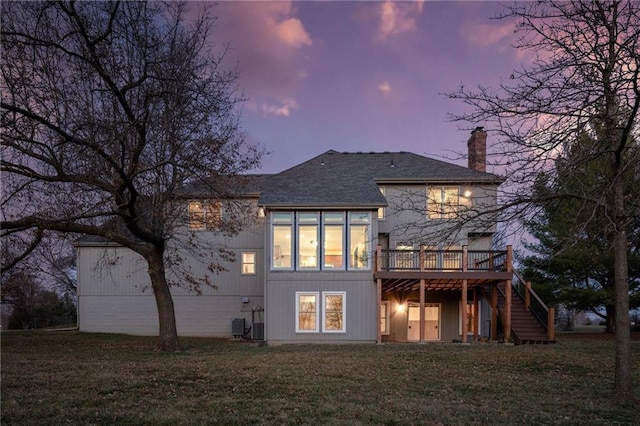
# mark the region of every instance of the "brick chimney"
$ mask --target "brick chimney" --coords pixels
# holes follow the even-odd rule
[[[482,172],[486,172],[486,147],[487,133],[483,127],[477,127],[471,132],[471,136],[467,142],[468,148],[468,168],[474,170]]]

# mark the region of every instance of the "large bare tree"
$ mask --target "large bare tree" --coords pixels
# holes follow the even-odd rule
[[[570,158],[575,168],[599,158],[607,178],[600,181],[596,190],[586,187],[569,193],[559,192],[545,195],[548,200],[572,199],[585,202],[573,204],[582,209],[597,207],[604,209],[613,243],[611,247],[614,259],[615,319],[615,400],[622,403],[631,401],[633,396],[629,317],[628,236],[640,211],[640,194],[628,190],[623,178],[626,173],[637,173],[640,168],[638,157],[629,154],[631,141],[639,137],[638,111],[640,107],[639,75],[640,71],[640,1],[569,1],[519,2],[507,7],[501,19],[514,19],[519,37],[515,47],[535,53],[535,59],[503,80],[499,87],[462,87],[448,95],[469,105],[468,113],[452,116],[452,120],[487,126],[495,142],[489,149],[494,168],[508,179],[503,185],[501,210],[503,219],[534,221],[544,199],[534,199],[531,185],[543,171],[551,183],[557,177],[553,164],[557,156],[566,152],[582,133],[598,134],[598,144],[583,155]],[[602,127],[598,130],[591,125],[595,120]]]
[[[186,3],[165,2],[6,2],[2,8],[1,116],[2,226],[3,245],[27,254],[54,232],[96,236],[138,252],[146,261],[159,316],[159,350],[180,349],[167,270],[167,247],[178,220],[184,217],[184,204],[175,201],[186,184],[204,183],[211,198],[225,198],[233,188],[215,177],[231,177],[257,166],[262,150],[245,142],[239,127],[237,107],[242,100],[236,85],[237,69],[226,70],[222,65],[221,45],[213,43],[212,26],[215,20],[208,10],[190,11]]]

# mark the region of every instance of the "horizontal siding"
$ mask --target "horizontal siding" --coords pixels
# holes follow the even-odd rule
[[[261,321],[264,313],[257,311],[252,314],[252,308],[259,309],[265,305],[262,296],[252,296],[247,304],[242,303],[242,297],[198,296],[174,296],[174,307],[176,314],[176,324],[179,336],[186,336],[230,337],[232,319],[243,317],[248,328],[252,320]],[[124,297],[118,296],[84,296],[79,299],[79,330],[85,332],[120,333],[138,335],[158,335],[158,317],[154,296],[146,296]]]
[[[376,287],[369,272],[349,274],[331,273],[325,274],[321,273],[311,274],[312,279],[305,273],[296,273],[282,274],[282,280],[268,282],[266,302],[268,306],[266,337],[269,342],[357,342],[361,341],[376,342]],[[295,326],[296,293],[301,291],[318,292],[322,298],[322,292],[333,291],[344,291],[346,296],[345,333],[296,333]]]

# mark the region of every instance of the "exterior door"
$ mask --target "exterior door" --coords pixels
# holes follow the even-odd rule
[[[440,304],[425,304],[424,310],[425,340],[440,340]],[[414,303],[410,303],[408,307],[408,318],[407,341],[420,341],[420,319],[419,304]]]

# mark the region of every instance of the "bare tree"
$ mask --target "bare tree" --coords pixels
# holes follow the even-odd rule
[[[623,176],[630,172],[637,173],[640,168],[636,155],[628,155],[631,141],[639,137],[638,111],[640,107],[639,75],[640,71],[640,3],[631,1],[576,1],[516,2],[498,18],[515,20],[517,33],[521,35],[515,47],[533,52],[536,58],[530,65],[515,71],[497,87],[460,88],[448,96],[467,103],[470,112],[454,116],[451,120],[486,126],[496,141],[488,150],[493,153],[491,161],[506,178],[501,196],[501,220],[535,221],[541,204],[547,200],[571,199],[585,202],[576,204],[582,209],[597,207],[604,209],[613,238],[615,305],[615,400],[622,403],[633,400],[629,322],[628,233],[634,232],[633,221],[640,213],[640,194],[627,189]],[[585,132],[600,135],[597,147],[571,159],[576,170],[585,162],[601,158],[606,176],[595,190],[591,187],[569,193],[548,193],[545,199],[535,199],[530,187],[540,173],[545,173],[550,182],[557,176],[554,167],[555,158],[564,152]],[[597,130],[592,124],[595,118],[602,128]]]
[[[17,263],[53,232],[94,235],[136,251],[146,260],[159,315],[159,350],[179,350],[172,298],[167,274],[167,245],[184,213],[185,205],[175,200],[184,194],[184,185],[206,185],[208,198],[225,199],[233,189],[227,179],[257,166],[262,150],[246,143],[240,131],[236,107],[244,99],[237,93],[237,69],[225,70],[221,64],[224,55],[216,54],[211,31],[214,19],[206,9],[193,19],[185,3],[137,2],[69,2],[8,2],[2,6],[2,104],[1,170],[3,174],[1,225],[4,244],[23,253],[6,264]]]

